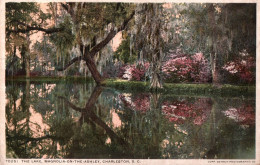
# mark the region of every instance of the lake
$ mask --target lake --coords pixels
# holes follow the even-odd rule
[[[137,92],[131,93],[105,87],[97,87],[91,82],[86,83],[73,81],[47,82],[6,81],[6,158],[73,158],[86,159],[90,158],[101,159],[125,158],[136,159],[196,159],[200,158],[209,159],[255,159],[255,97],[247,97],[243,96],[229,97],[189,96],[184,93],[180,95],[174,94],[156,94]]]

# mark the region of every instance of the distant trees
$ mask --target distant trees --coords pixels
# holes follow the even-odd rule
[[[14,66],[15,62],[20,61],[17,58],[17,51],[19,50],[21,57],[21,73],[27,77],[31,76],[30,75],[30,58],[31,54],[29,46],[30,46],[30,36],[36,31],[42,31],[48,34],[64,30],[61,28],[56,28],[54,27],[46,28],[46,20],[50,18],[50,15],[43,13],[38,4],[34,3],[27,3],[23,2],[21,3],[6,3],[6,49],[7,53],[12,55],[10,60],[11,62],[7,64],[7,75],[9,75],[8,70],[12,67],[14,71]]]
[[[223,75],[223,67],[226,63],[235,59],[244,51],[248,53],[250,57],[255,58],[256,46],[256,4],[235,4],[227,3],[225,4],[183,4],[177,5],[178,13],[174,13],[178,19],[172,21],[176,25],[175,31],[178,35],[175,37],[175,41],[177,37],[178,42],[175,42],[176,46],[182,49],[186,53],[197,53],[193,51],[201,52],[207,56],[211,64],[212,78],[212,83],[221,83],[226,81]],[[172,7],[176,9],[176,4]]]

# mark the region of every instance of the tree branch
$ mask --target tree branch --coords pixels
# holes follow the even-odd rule
[[[128,23],[133,17],[135,13],[135,11],[133,11],[128,18],[126,18],[122,24],[117,28],[117,30],[114,29],[114,28],[110,31],[105,39],[92,48],[90,52],[90,56],[93,58],[97,52],[98,52],[110,42],[114,37],[117,33],[125,29]]]
[[[61,3],[60,3],[63,8],[68,12],[68,8],[67,4]]]
[[[63,67],[58,67],[56,68],[58,72],[59,71],[63,71],[67,69],[67,68],[73,64],[78,61],[81,61],[82,60],[82,56],[79,56],[72,59],[72,60]]]
[[[25,33],[35,30],[45,32],[47,34],[55,33],[58,32],[63,31],[63,28],[57,28],[53,27],[48,29],[45,29],[41,27],[38,27],[26,25],[26,28],[24,29],[14,29],[16,30],[10,29],[6,29],[7,32],[20,33]]]
[[[11,29],[7,29],[8,32],[22,33],[26,33],[30,31],[36,30],[38,31],[42,31],[48,34],[63,31],[61,30],[65,30],[62,28],[57,28],[53,27],[48,29],[45,29],[39,26],[31,26],[23,22],[19,21],[16,20],[15,22],[19,24],[17,25],[21,25],[24,26],[24,29],[14,29],[16,30]]]
[[[28,142],[29,141],[38,141],[46,139],[57,139],[57,137],[52,136],[48,135],[36,138],[29,137],[23,136],[8,136],[7,134],[7,140],[15,139],[18,140],[24,140]]]

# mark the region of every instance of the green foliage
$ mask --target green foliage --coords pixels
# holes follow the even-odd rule
[[[123,62],[126,64],[126,63],[133,64],[137,59],[137,55],[135,51],[133,50],[129,50],[131,49],[130,46],[130,38],[128,35],[127,38],[124,40],[122,42],[119,46],[115,52],[114,56],[113,57],[113,58]],[[133,52],[130,52],[131,51]]]
[[[38,7],[36,3],[28,3],[24,2],[20,3],[6,3],[6,26],[14,25],[16,24],[17,26],[17,22],[30,22],[34,20],[30,14],[35,13],[33,14],[38,13],[39,9],[39,5]]]
[[[106,32],[107,29],[108,31],[108,26],[113,26],[111,27],[117,26],[122,23],[122,22],[126,16],[130,13],[134,5],[129,3],[84,3],[80,4],[72,4],[78,7],[77,8],[76,19],[78,23],[75,28],[78,28],[77,34],[77,38],[80,39],[83,37],[89,41],[93,38],[98,36],[103,37]]]
[[[9,30],[13,30],[18,28],[25,28],[25,24],[32,26],[39,26],[43,24],[46,24],[46,20],[50,18],[52,16],[48,13],[45,13],[40,9],[38,4],[33,2],[27,3],[28,2],[14,3],[8,2],[10,3],[6,3],[6,35],[7,33],[6,40],[9,41],[10,41],[11,33]],[[19,35],[15,33],[14,33],[13,35]]]
[[[256,8],[255,4],[236,4],[232,3],[222,4],[205,4],[193,3],[185,4],[187,3],[176,4],[174,3],[170,9],[166,12],[173,17],[171,17],[171,32],[173,36],[171,40],[174,44],[173,48],[175,49],[180,48],[184,53],[193,54],[200,51],[208,56],[212,51],[213,46],[215,52],[223,52],[220,60],[224,61],[228,59],[231,60],[239,52],[245,49],[255,55],[255,42]],[[212,15],[214,15],[214,20],[212,16]]]
[[[53,33],[50,37],[51,41],[56,45],[59,47],[62,47],[64,49],[69,49],[73,44],[74,39],[75,37],[73,33],[72,32],[72,23],[70,19],[70,17],[66,16],[64,17],[64,21],[58,25],[58,27],[64,29],[62,32],[57,33]]]

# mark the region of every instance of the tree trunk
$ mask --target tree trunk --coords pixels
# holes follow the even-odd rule
[[[209,7],[209,16],[208,14],[210,29],[211,29],[211,33],[209,37],[210,37],[211,43],[210,41],[211,53],[210,60],[211,64],[212,74],[212,82],[213,84],[217,84],[221,83],[221,77],[219,63],[220,54],[218,49],[219,45],[218,47],[219,42],[218,39],[216,32],[217,28],[216,26],[215,13],[215,9],[213,5],[214,4],[209,4],[208,9]]]
[[[151,69],[152,69],[150,74],[151,76],[150,84],[150,88],[151,90],[155,90],[163,88],[162,82],[161,79],[161,75],[162,59],[161,61],[162,55],[162,51],[158,51],[158,53],[154,54],[152,58],[152,64]]]
[[[24,44],[23,43],[21,50],[21,51],[22,65],[21,63],[22,67],[22,71],[21,74],[24,75],[26,75],[26,48]]]
[[[25,62],[26,70],[25,68],[26,74],[26,76],[25,74],[26,78],[30,78],[30,59],[29,52],[26,52],[25,55]]]
[[[162,88],[163,88],[162,84],[160,80],[160,72],[156,71],[157,69],[153,71],[152,70],[150,84],[150,89],[155,90]]]
[[[27,33],[26,37],[26,41],[22,44],[21,52],[22,62],[22,75],[25,75],[27,79],[28,78],[30,77],[30,56],[29,47],[30,39],[29,41],[29,36]]]
[[[101,75],[98,71],[95,63],[93,59],[88,55],[86,55],[84,60],[86,61],[86,64],[88,68],[91,73],[91,74],[95,81],[97,85],[102,85],[103,81],[103,79]]]
[[[210,60],[211,58],[211,62],[212,76],[212,80],[213,84],[217,84],[221,83],[221,76],[219,70],[218,61],[217,63],[218,59],[216,52],[215,54],[211,55]]]
[[[164,41],[162,37],[162,31],[164,23],[163,17],[162,14],[162,6],[159,4],[141,4],[137,6],[136,11],[137,14],[136,19],[136,23],[135,27],[137,30],[135,33],[135,35],[140,37],[136,37],[135,43],[135,47],[139,50],[140,54],[140,56],[145,56],[143,57],[148,58],[151,63],[150,72],[150,89],[152,90],[156,90],[164,87],[163,86],[161,80],[161,71],[163,55],[162,50],[164,46]]]

